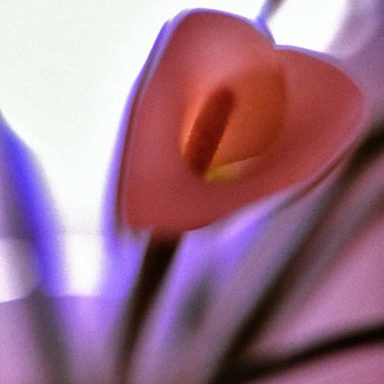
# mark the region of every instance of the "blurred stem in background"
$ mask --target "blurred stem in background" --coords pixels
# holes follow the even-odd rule
[[[266,0],[258,16],[258,17],[267,21],[273,17],[275,13],[279,10],[280,6],[287,0]]]

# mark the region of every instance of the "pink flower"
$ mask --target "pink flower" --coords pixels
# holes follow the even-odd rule
[[[290,47],[275,46],[265,34],[248,20],[232,15],[214,11],[194,10],[180,15],[167,24],[160,35],[141,75],[130,110],[123,122],[123,128],[127,130],[122,156],[117,196],[117,224],[137,229],[150,227],[162,234],[172,234],[206,225],[242,206],[277,193],[292,191],[310,185],[335,166],[359,136],[367,111],[364,97],[354,82],[327,57]]]

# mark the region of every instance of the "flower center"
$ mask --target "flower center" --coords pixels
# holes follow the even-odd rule
[[[275,70],[261,73],[251,70],[226,78],[223,86],[209,87],[198,92],[194,103],[189,104],[182,132],[182,155],[191,170],[209,182],[222,184],[241,180],[253,172],[261,156],[271,148],[282,127],[283,106],[285,101],[285,95],[282,74]]]
[[[189,133],[186,144],[184,148],[184,156],[191,169],[198,174],[203,176],[207,174],[216,151],[224,134],[230,116],[234,106],[234,95],[229,89],[223,88],[216,91],[209,96],[198,115]]]

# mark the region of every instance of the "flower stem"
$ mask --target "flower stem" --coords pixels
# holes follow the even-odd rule
[[[123,328],[120,341],[119,360],[119,372],[124,372],[120,376],[124,383],[126,369],[130,361],[131,356],[143,327],[150,309],[166,275],[175,257],[179,241],[179,239],[160,239],[153,236],[150,240],[145,253],[139,274],[134,287],[125,306],[125,310],[122,328]]]
[[[259,14],[258,17],[266,21],[270,20],[281,6],[284,2],[284,0],[266,0],[263,5]]]

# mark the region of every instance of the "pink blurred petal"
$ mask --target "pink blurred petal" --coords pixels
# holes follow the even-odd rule
[[[382,209],[384,180],[384,156],[379,154],[375,160],[365,165],[362,171],[346,184],[346,190],[337,198],[336,202],[312,235],[302,252],[301,257],[310,257],[311,263],[314,267],[312,271],[304,270],[297,280],[292,282],[289,294],[272,321],[264,332],[260,342],[256,342],[249,352],[257,355],[261,351],[265,353],[280,354],[313,342],[317,342],[323,338],[349,331],[365,326],[373,326],[377,324],[384,324],[384,301],[383,296],[384,286],[382,277],[384,269],[383,251],[384,247],[384,218]]]
[[[383,69],[384,61],[384,3],[380,0],[367,0],[363,1],[355,0],[350,0],[346,2],[347,8],[345,20],[334,40],[328,50],[333,56],[338,58],[344,65],[348,67],[365,88],[367,94],[373,102],[375,118],[378,119],[382,118],[384,114],[384,89],[382,85],[384,80],[384,73]]]
[[[49,370],[44,360],[44,356],[39,348],[39,344],[33,329],[31,311],[27,300],[18,300],[14,301],[0,303],[0,342],[1,346],[0,351],[0,382],[11,384],[24,384],[36,383],[47,384],[51,382],[51,378],[49,374]]]

